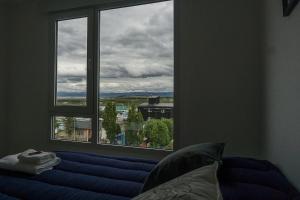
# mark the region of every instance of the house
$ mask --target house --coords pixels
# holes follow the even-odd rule
[[[148,103],[143,103],[138,106],[138,112],[139,110],[142,114],[145,121],[152,118],[157,119],[165,118],[168,119],[173,118],[173,111],[174,107],[173,103],[160,103],[160,97],[158,96],[153,96],[148,98]]]
[[[92,128],[91,120],[84,119],[80,118],[82,119],[75,119],[75,125],[74,123],[75,129],[75,137],[76,137],[78,141],[82,141],[89,142],[92,136],[92,131],[91,126]]]

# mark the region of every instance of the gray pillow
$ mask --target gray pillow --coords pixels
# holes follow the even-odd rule
[[[132,200],[223,200],[222,195],[220,190],[218,181],[217,176],[218,162],[213,163],[215,164],[205,166],[194,170],[181,176],[176,178],[137,196]]]
[[[212,164],[216,161],[221,161],[224,148],[225,144],[223,143],[201,143],[203,144],[198,144],[186,147],[175,152],[169,155],[160,161],[151,172],[145,182],[143,187],[142,192],[144,192],[179,176],[198,168],[201,167]]]

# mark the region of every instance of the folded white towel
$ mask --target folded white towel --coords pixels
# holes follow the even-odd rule
[[[18,157],[21,163],[22,162],[30,164],[40,165],[46,163],[55,159],[56,158],[56,154],[52,152],[49,152],[37,151],[33,149],[29,149],[21,153]]]
[[[22,172],[36,175],[36,174],[40,174],[43,172],[50,170],[52,170],[54,166],[58,165],[61,161],[61,159],[57,157],[54,159],[46,163],[39,165],[35,165],[24,163],[19,161],[18,156],[21,154],[17,154],[13,155],[10,155],[0,159],[0,169],[5,169],[5,170]]]

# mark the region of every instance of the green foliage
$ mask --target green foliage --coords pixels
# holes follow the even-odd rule
[[[106,131],[107,136],[110,141],[110,143],[114,143],[115,137],[116,136],[118,127],[116,123],[117,116],[116,107],[114,103],[112,102],[107,102],[105,109],[102,116],[103,116],[103,127]]]
[[[161,121],[167,125],[169,133],[169,135],[172,141],[173,137],[173,133],[174,127],[173,119],[167,119],[163,118]]]
[[[147,139],[148,137],[148,139],[150,143],[150,147],[155,148],[160,148],[164,147],[170,143],[171,141],[171,139],[169,135],[169,130],[167,125],[161,120],[156,119],[152,119],[152,120],[147,121],[144,128],[144,134]]]
[[[74,133],[75,125],[75,118],[71,117],[68,117],[64,118],[64,123],[65,133],[69,135],[70,136]]]
[[[138,145],[142,142],[143,138],[142,134],[143,122],[144,122],[143,117],[141,113],[137,111],[137,109],[135,105],[131,105],[129,108],[127,121],[126,124],[126,139],[127,145],[137,146]]]
[[[121,129],[121,127],[118,123],[116,129],[116,134],[118,134],[122,132]]]

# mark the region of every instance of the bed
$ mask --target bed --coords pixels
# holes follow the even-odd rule
[[[51,200],[55,199],[62,200],[91,200],[95,199],[102,200],[127,200],[131,199],[139,194],[147,177],[158,161],[130,158],[102,156],[86,153],[58,151],[56,155],[62,159],[61,165],[56,166],[54,170],[46,172],[40,175],[33,176],[24,174],[0,170],[0,199],[14,200],[12,199]],[[223,159],[223,164],[219,172],[219,177],[220,185],[224,200],[251,200],[298,200],[299,194],[296,190],[287,180],[277,168],[267,161],[262,161],[246,158],[228,157]]]
[[[222,193],[224,200],[300,200],[300,196],[298,191],[291,185],[287,179],[281,172],[278,168],[268,161],[264,160],[258,160],[250,158],[228,157],[223,159],[223,165],[220,169],[219,174],[219,181]]]

